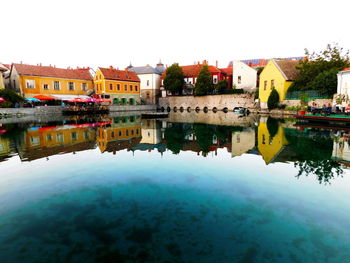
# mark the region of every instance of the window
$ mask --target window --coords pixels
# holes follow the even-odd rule
[[[40,143],[40,137],[38,136],[34,136],[36,137],[31,137],[31,145],[34,146],[38,146]]]
[[[120,84],[117,84],[117,90],[120,91]]]
[[[112,82],[109,86],[110,91],[114,90],[113,89],[113,85]]]
[[[58,133],[57,132],[56,137],[57,142],[63,143],[64,141],[64,137],[62,133]]]
[[[84,131],[84,139],[87,140],[89,139],[89,132],[88,131]]]
[[[215,75],[213,77],[213,83],[216,84],[218,83],[218,77],[219,76]]]
[[[47,141],[52,141],[52,135],[51,134],[47,134]]]
[[[130,131],[126,130],[126,136],[129,136],[129,132]]]
[[[149,86],[149,80],[147,80],[147,86]]]
[[[124,91],[127,91],[127,85],[125,83],[124,87]]]
[[[135,85],[135,91],[138,91],[138,87],[139,86]]]
[[[72,132],[71,135],[72,141],[76,141],[78,138],[77,133],[76,132]]]
[[[114,138],[115,136],[114,131],[111,132],[111,137]]]
[[[120,130],[118,134],[120,136],[122,136],[122,132]]]
[[[271,80],[271,90],[275,87],[274,84],[274,80]]]
[[[133,91],[133,87],[134,86],[130,85],[130,91]]]
[[[74,91],[74,83],[72,82],[68,82],[68,86],[70,91]]]
[[[44,90],[48,90],[48,84],[43,84],[43,88]]]
[[[54,90],[60,90],[60,82],[58,81],[54,81]]]
[[[267,81],[264,81],[264,90],[268,89],[267,88]]]
[[[35,87],[35,80],[26,80],[26,85],[27,89],[34,89]]]
[[[87,89],[87,83],[82,83],[81,87],[82,89],[82,91],[86,91]]]
[[[241,84],[241,76],[238,76],[238,81],[237,79],[238,84]]]

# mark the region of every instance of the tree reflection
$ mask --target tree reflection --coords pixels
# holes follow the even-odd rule
[[[298,131],[294,129],[286,129],[286,137],[289,143],[288,147],[292,149],[293,154],[295,154],[294,158],[294,166],[299,169],[298,173],[296,177],[299,178],[303,175],[307,176],[311,174],[315,174],[319,182],[327,184],[336,176],[340,176],[344,173],[341,164],[331,159],[333,148],[333,142],[329,132],[325,131],[322,132],[317,130]]]
[[[182,123],[174,123],[169,127],[167,127],[165,131],[164,138],[167,142],[167,148],[173,152],[174,154],[178,154],[184,145],[186,132]]]
[[[310,174],[315,174],[320,184],[324,183],[325,184],[330,184],[330,180],[334,178],[336,174],[336,176],[340,176],[343,174],[343,170],[340,164],[335,161],[331,160],[305,160],[303,161],[298,161],[294,163],[294,166],[299,168],[297,169],[299,169],[298,173],[296,177],[299,178],[303,175],[307,176]]]

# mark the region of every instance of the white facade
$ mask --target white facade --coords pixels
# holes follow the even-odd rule
[[[350,97],[350,70],[346,70],[348,71],[342,71],[337,74],[337,79],[338,81],[337,86],[337,94],[346,95]]]
[[[160,88],[160,75],[155,73],[148,73],[146,74],[137,74],[137,75],[140,79],[140,90],[159,90]]]
[[[255,130],[252,128],[248,129],[243,130],[245,131],[233,132],[232,135],[232,151],[231,153],[232,157],[239,156],[247,152],[255,147]]]
[[[232,77],[233,83],[232,83],[234,88],[240,89],[244,89],[244,91],[251,92],[255,91],[257,84],[257,71],[249,66],[243,62],[239,61],[233,61],[233,73]]]

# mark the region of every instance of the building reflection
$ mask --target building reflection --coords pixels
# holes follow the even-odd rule
[[[24,143],[19,151],[19,155],[22,161],[30,161],[41,158],[48,157],[53,155],[67,153],[73,153],[86,150],[93,149],[95,148],[96,133],[92,127],[84,127],[80,124],[76,125],[49,126],[45,127],[34,127],[28,128],[24,134]]]
[[[141,142],[141,121],[140,117],[131,116],[129,117],[115,117],[112,123],[107,125],[103,127],[98,128],[97,133],[97,144],[99,148],[102,153],[107,152],[112,152],[114,155],[118,151],[126,149],[130,150]]]
[[[240,156],[254,149],[255,147],[255,138],[256,134],[254,128],[248,127],[250,128],[247,128],[242,131],[238,131],[232,132],[232,139],[231,137],[232,145],[231,156],[233,157]]]

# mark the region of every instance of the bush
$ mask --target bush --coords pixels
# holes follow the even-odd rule
[[[244,90],[242,89],[228,89],[224,90],[223,94],[244,94]]]
[[[24,98],[18,94],[14,91],[10,89],[1,89],[0,92],[0,97],[4,98],[7,102],[11,102],[11,104],[18,103],[24,101]]]
[[[277,108],[277,107],[279,103],[279,95],[276,89],[273,89],[270,94],[268,100],[267,105],[268,103],[268,108],[269,110]]]

